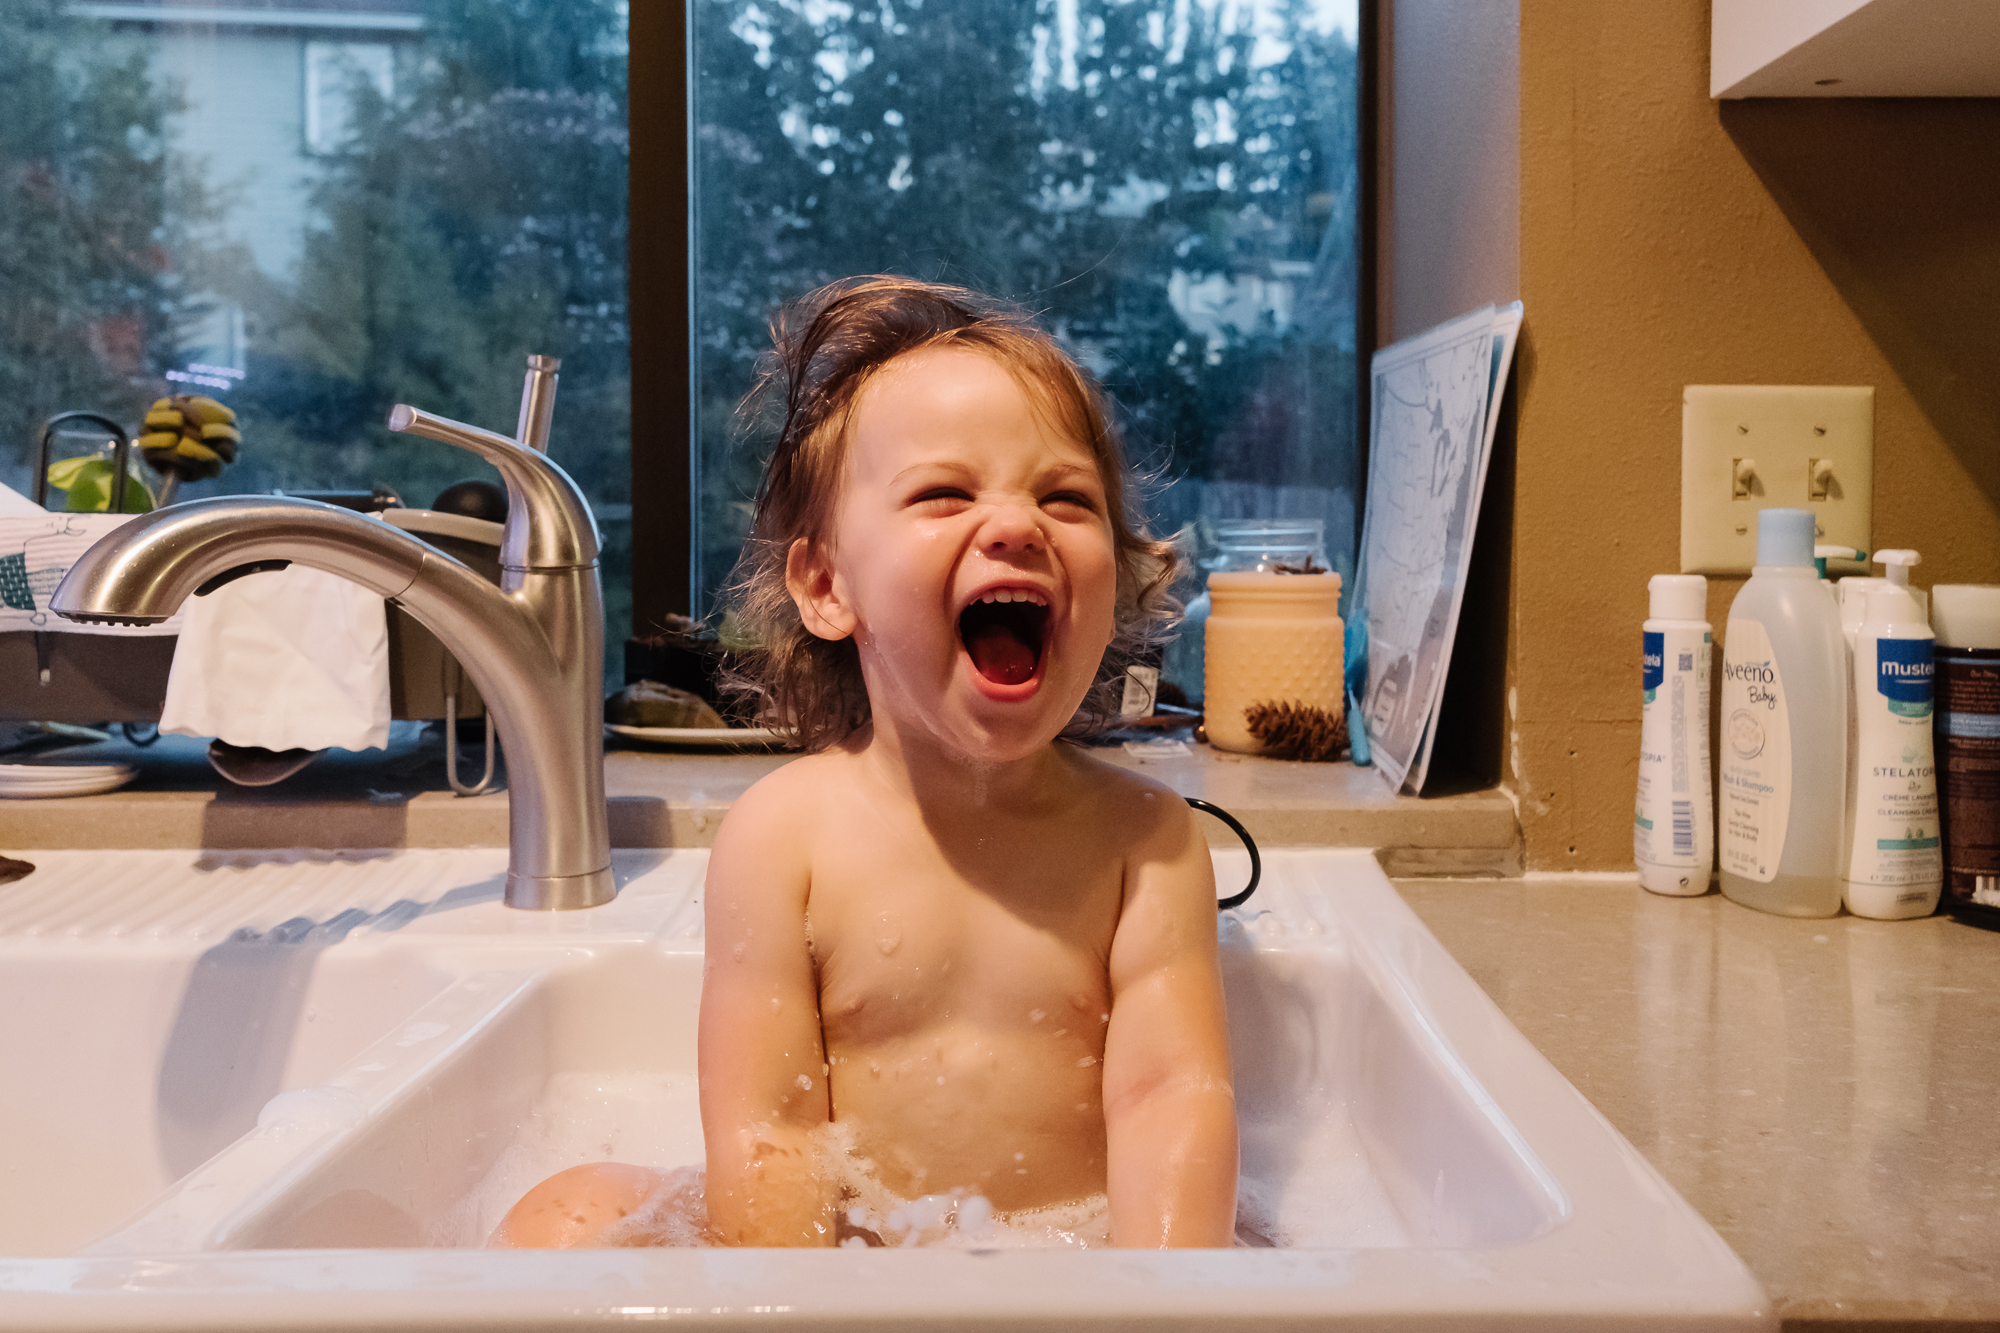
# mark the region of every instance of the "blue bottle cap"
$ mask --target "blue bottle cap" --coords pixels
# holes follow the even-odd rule
[[[1813,567],[1816,521],[1811,511],[1792,508],[1768,508],[1760,511],[1758,518],[1758,550],[1756,563],[1761,566]]]

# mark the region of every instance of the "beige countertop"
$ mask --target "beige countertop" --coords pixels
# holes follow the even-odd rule
[[[1900,922],[1774,918],[1720,898],[1672,899],[1647,894],[1629,879],[1399,881],[1405,899],[1511,1020],[1725,1238],[1763,1282],[1790,1329],[2000,1327],[2000,936],[1939,917]]]
[[[230,787],[206,765],[204,742],[170,736],[143,750],[122,742],[68,749],[48,761],[135,763],[142,775],[128,787],[100,796],[0,803],[0,851],[88,847],[169,848],[500,846],[507,839],[507,796],[455,797],[445,783],[441,744],[404,729],[386,752],[331,752],[291,780],[262,790]],[[1509,797],[1491,790],[1418,798],[1394,795],[1375,771],[1342,763],[1308,764],[1226,754],[1199,744],[1178,755],[1136,754],[1116,745],[1092,751],[1106,760],[1152,774],[1184,795],[1207,799],[1237,815],[1263,845],[1335,845],[1380,848],[1393,874],[1510,874],[1522,866],[1518,822]],[[624,847],[709,846],[728,807],[748,786],[792,757],[786,754],[613,747],[605,757],[612,843]],[[459,777],[470,782],[479,776],[468,744]],[[1228,829],[1209,820],[1213,842],[1233,842]]]

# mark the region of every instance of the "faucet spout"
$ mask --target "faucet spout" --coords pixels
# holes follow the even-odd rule
[[[72,620],[158,623],[211,580],[243,567],[293,561],[340,575],[399,603],[436,634],[474,680],[493,717],[508,760],[510,849],[506,902],[518,908],[563,909],[601,905],[615,896],[604,793],[601,707],[603,608],[595,561],[546,569],[504,568],[500,587],[408,533],[343,509],[299,499],[257,496],[208,499],[169,506],[124,525],[89,548],[61,582],[49,603],[56,613]]]

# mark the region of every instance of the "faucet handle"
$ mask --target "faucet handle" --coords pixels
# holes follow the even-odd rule
[[[527,358],[527,366],[515,440],[539,454],[547,454],[560,359],[531,353]]]
[[[600,538],[594,517],[579,487],[560,466],[524,442],[399,403],[391,410],[387,428],[447,443],[482,456],[500,471],[509,496],[509,510],[503,533],[501,563],[506,569],[551,570],[594,566],[600,552]],[[548,373],[548,391],[538,412],[540,443],[546,443],[548,415],[553,401],[553,373]],[[531,440],[535,433],[527,401],[523,400],[523,427]],[[540,368],[530,366],[530,388]]]

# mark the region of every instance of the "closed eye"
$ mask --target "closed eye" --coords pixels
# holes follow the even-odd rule
[[[1092,514],[1097,514],[1099,506],[1095,498],[1083,492],[1066,490],[1053,493],[1043,498],[1042,503],[1044,507],[1059,505],[1078,507]]]
[[[936,509],[969,503],[972,497],[969,492],[962,488],[953,486],[934,486],[923,490],[912,496],[907,503],[911,506],[924,506]]]

